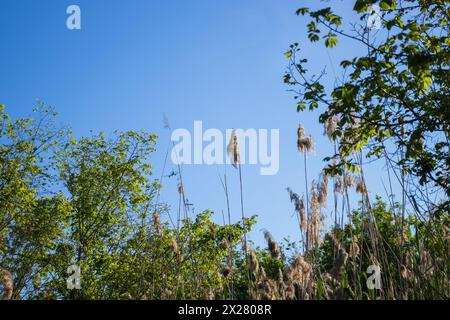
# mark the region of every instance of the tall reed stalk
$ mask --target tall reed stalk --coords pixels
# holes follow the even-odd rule
[[[244,200],[243,194],[242,171],[240,158],[240,154],[238,140],[235,129],[233,129],[231,134],[229,143],[227,146],[227,153],[231,160],[233,167],[238,169],[239,179],[239,183],[241,211],[241,216],[244,229],[245,227]],[[243,248],[245,255],[246,261],[248,268],[248,276],[249,292],[249,296],[251,296],[252,289],[251,270],[251,265],[249,262],[248,248],[247,237],[247,233],[245,230],[243,237]]]
[[[304,179],[305,183],[306,205],[306,218],[308,222],[310,219],[310,208],[309,193],[308,183],[307,160],[307,153],[312,152],[313,150],[313,140],[311,136],[305,136],[305,130],[302,124],[300,124],[297,130],[297,148],[300,153],[303,153],[304,159]],[[306,230],[306,246],[305,251],[309,251],[310,235],[310,231],[308,227]]]

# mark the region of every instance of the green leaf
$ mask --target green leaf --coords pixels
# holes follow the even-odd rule
[[[338,42],[337,37],[333,36],[328,36],[325,41],[325,46],[328,47],[332,48],[332,47],[336,46]]]
[[[424,88],[429,88],[431,85],[432,81],[432,77],[428,75],[422,77],[423,83]]]
[[[311,33],[308,36],[308,37],[311,42],[315,42],[319,41],[319,36],[317,34]]]
[[[309,13],[309,8],[303,7],[304,8],[299,8],[296,12],[297,15],[305,15],[308,11]]]
[[[367,9],[367,5],[366,2],[362,0],[357,0],[355,4],[353,10],[358,12],[359,13],[360,13],[366,10]]]
[[[387,10],[391,7],[390,6],[387,2],[388,1],[381,1],[380,4],[380,8],[385,9],[383,10]]]
[[[396,1],[394,0],[382,0],[380,3],[380,7],[385,10],[394,9],[396,9]]]

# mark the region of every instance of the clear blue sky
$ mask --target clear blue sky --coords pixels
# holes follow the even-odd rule
[[[316,179],[323,165],[322,158],[332,152],[332,146],[323,135],[323,129],[317,120],[317,113],[296,113],[293,97],[281,80],[287,63],[283,53],[292,42],[300,42],[305,55],[311,59],[310,70],[315,72],[327,67],[331,86],[333,82],[333,66],[337,73],[339,60],[352,58],[362,49],[344,40],[336,50],[326,50],[322,44],[312,46],[306,39],[305,20],[295,15],[295,9],[304,6],[323,7],[332,4],[339,6],[338,12],[356,22],[351,13],[353,1],[333,1],[329,2],[282,0],[151,0],[108,1],[104,0],[67,1],[63,0],[1,0],[0,5],[0,35],[2,47],[0,57],[0,103],[6,104],[8,112],[15,116],[29,115],[37,97],[55,107],[62,122],[70,124],[76,136],[87,134],[90,129],[110,133],[115,130],[141,129],[161,135],[158,150],[151,160],[159,177],[170,133],[163,129],[162,117],[166,114],[172,127],[192,129],[194,120],[202,120],[205,128],[280,128],[280,170],[276,176],[260,176],[258,166],[244,166],[243,175],[246,215],[258,214],[260,219],[250,238],[259,244],[263,240],[261,229],[266,227],[278,240],[289,235],[293,239],[299,239],[297,223],[285,188],[289,186],[299,193],[304,190],[302,161],[296,149],[296,130],[299,122],[303,122],[316,141],[316,153],[310,157],[309,180]],[[218,176],[227,170],[234,222],[240,218],[238,175],[232,166],[183,166],[183,176],[187,196],[197,209],[213,209],[217,214],[217,220],[221,221],[221,210],[226,211],[226,203]],[[74,3],[81,7],[82,29],[77,32],[66,29],[66,7]],[[380,163],[368,169],[368,183],[372,196],[377,193],[384,194],[380,179],[385,176]],[[163,183],[162,199],[177,209],[176,182],[174,178]]]

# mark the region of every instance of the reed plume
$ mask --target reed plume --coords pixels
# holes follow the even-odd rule
[[[161,236],[163,233],[161,224],[158,211],[156,209],[153,213],[153,221],[155,229],[157,233],[157,234]]]
[[[356,184],[356,192],[362,194],[367,194],[367,189],[365,184],[363,180],[361,179],[357,179]]]
[[[337,175],[336,177],[335,175],[334,192],[341,194],[343,193],[343,179],[341,175]]]
[[[355,235],[354,237],[353,235],[349,248],[349,252],[348,250],[349,257],[354,258],[358,257],[360,253],[360,248],[358,244],[358,240]]]
[[[272,279],[266,277],[265,272],[263,275],[262,272],[260,276],[260,280],[258,283],[257,288],[258,296],[257,298],[264,300],[273,300],[277,299],[278,293],[278,287],[276,282]]]
[[[268,244],[269,251],[273,259],[279,259],[281,256],[281,250],[278,244],[273,238],[269,231],[265,230],[264,231],[264,236]]]
[[[333,136],[333,135],[336,130],[339,119],[337,116],[333,115],[333,116],[327,118],[324,124],[324,134],[331,140],[335,140],[335,138]]]
[[[11,273],[7,270],[2,268],[0,268],[0,283],[3,284],[3,294],[2,299],[5,300],[9,300],[12,298],[13,292],[13,277]]]
[[[204,291],[202,299],[205,300],[214,300],[215,298],[215,294],[214,290],[210,287],[209,287],[205,290],[207,291]]]
[[[243,195],[243,191],[242,172],[240,158],[240,153],[238,143],[238,138],[236,134],[236,129],[233,129],[231,134],[229,143],[227,146],[227,156],[231,158],[231,163],[234,168],[238,168],[239,172],[240,193],[241,213],[243,227],[245,224],[244,204]],[[242,246],[245,251],[246,260],[248,260],[247,245],[247,237],[245,232],[243,238],[243,246]],[[248,272],[249,289],[249,293],[251,296],[251,266],[250,264]]]
[[[240,155],[238,143],[238,140],[235,129],[233,129],[230,138],[230,140],[227,146],[227,154],[231,161],[231,163],[236,169],[240,162]]]
[[[313,151],[313,140],[311,136],[306,136],[305,133],[306,132],[302,124],[300,124],[298,129],[297,132],[297,145],[298,151],[307,153]]]
[[[278,270],[278,280],[280,284],[283,283],[284,283],[284,276],[282,271],[280,267]]]
[[[267,277],[264,267],[261,267],[260,270],[259,275],[260,279],[265,279]]]
[[[327,204],[328,192],[328,177],[323,171],[320,178],[320,182],[318,186],[318,199],[319,205],[323,208],[325,208]]]
[[[304,151],[303,140],[305,136],[305,130],[302,124],[300,124],[297,130],[297,146],[299,151],[302,152]]]
[[[253,274],[258,274],[259,268],[259,264],[258,259],[256,255],[256,253],[254,249],[251,249],[250,252],[249,256],[250,264],[250,269]]]
[[[409,277],[408,275],[409,273],[405,265],[402,264],[400,268],[400,274],[403,279],[408,279]]]
[[[301,228],[304,232],[306,230],[307,226],[307,222],[305,204],[305,198],[303,193],[301,200],[300,198],[300,200],[298,208],[298,211],[301,222]]]
[[[313,137],[309,135],[304,139],[303,143],[305,151],[306,152],[312,152],[314,149],[314,143],[312,138]]]
[[[345,173],[345,187],[348,188],[352,187],[354,185],[355,181],[354,177],[350,175],[350,174],[347,170]]]
[[[306,198],[306,221],[310,220],[309,219],[309,198],[308,194],[309,190],[308,186],[307,165],[307,154],[313,150],[313,140],[311,136],[305,136],[305,130],[302,124],[300,124],[297,133],[297,147],[299,152],[303,153],[304,159],[305,188]],[[306,250],[308,250],[308,243],[310,243],[310,237],[308,227],[306,229],[306,246],[307,246]]]
[[[290,195],[290,199],[294,204],[295,210],[299,216],[300,220],[300,227],[302,231],[305,231],[307,227],[307,223],[305,205],[305,201],[304,196],[303,194],[301,199],[298,194],[294,192],[288,187],[287,190],[288,191]]]
[[[287,281],[286,286],[287,286],[285,294],[287,299],[298,298],[307,298],[305,294],[305,288],[313,286],[312,285],[313,280],[311,276],[312,266],[304,258],[302,255],[298,254],[293,262],[286,271],[286,275]]]
[[[175,254],[177,255],[178,253],[178,245],[176,240],[172,238],[171,241],[171,251]]]
[[[246,240],[244,236],[243,237],[242,235],[241,240],[242,251],[246,253],[248,251],[247,244]]]
[[[310,249],[319,243],[320,215],[319,208],[320,210],[319,196],[317,188],[314,182],[311,191],[311,199],[310,216],[308,220],[309,245]]]
[[[347,262],[348,256],[348,255],[344,248],[341,248],[338,252],[338,253],[333,263],[333,268],[331,272],[331,273],[336,280],[341,280],[343,275],[344,269]]]
[[[326,237],[327,239],[337,252],[336,258],[333,262],[333,267],[331,271],[332,276],[337,280],[340,281],[342,278],[347,260],[349,255],[348,254],[343,246],[340,241],[336,238],[334,234],[330,233],[328,233]]]

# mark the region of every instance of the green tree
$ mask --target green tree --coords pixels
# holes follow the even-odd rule
[[[355,171],[361,162],[354,157],[365,148],[367,157],[376,158],[385,157],[391,166],[398,170],[402,186],[416,212],[426,211],[431,204],[439,207],[442,212],[449,212],[450,208],[448,199],[450,195],[449,180],[450,162],[449,137],[450,125],[449,84],[450,74],[449,70],[450,50],[449,30],[450,6],[447,0],[425,1],[407,0],[403,1],[387,0],[357,0],[353,8],[363,23],[349,30],[345,28],[341,17],[328,8],[314,11],[307,8],[298,9],[297,14],[309,16],[308,37],[312,43],[324,39],[324,45],[329,48],[337,46],[339,37],[344,37],[361,46],[367,54],[340,63],[344,75],[336,87],[328,90],[324,82],[324,74],[313,78],[307,71],[308,60],[303,56],[297,43],[293,44],[285,54],[289,59],[289,66],[284,80],[296,93],[298,111],[321,109],[320,122],[325,123],[334,122],[332,136],[335,141],[339,141],[337,151],[333,158],[337,160],[338,165],[330,166],[329,170],[342,170],[342,165]],[[369,7],[376,3],[381,9],[381,31],[370,30],[365,23],[370,15]],[[412,190],[405,190],[417,182],[421,185],[428,185],[428,191],[436,193],[441,202],[433,202],[415,185]],[[406,182],[408,175],[416,178],[410,184]]]
[[[0,285],[5,287],[6,297],[16,299],[196,299],[234,296],[234,290],[230,285],[229,276],[235,269],[233,257],[242,237],[254,223],[254,217],[232,224],[222,226],[212,221],[212,211],[203,211],[184,219],[173,220],[170,207],[158,201],[161,186],[158,179],[153,179],[150,157],[155,149],[156,136],[145,132],[116,132],[109,137],[102,133],[76,139],[68,129],[56,129],[53,110],[40,103],[37,118],[25,118],[12,121],[1,106],[0,191]],[[68,267],[74,265],[81,268],[81,289],[71,290],[67,289]]]
[[[42,268],[45,261],[55,248],[57,240],[63,233],[65,221],[63,209],[66,205],[64,199],[59,196],[53,197],[50,186],[50,163],[48,155],[48,151],[56,146],[59,140],[66,134],[65,130],[56,128],[53,119],[56,114],[51,108],[46,108],[40,102],[35,110],[37,118],[22,118],[13,121],[4,111],[5,107],[1,104],[0,109],[1,124],[0,130],[0,265],[14,275],[14,289],[12,298],[25,297],[33,288],[33,283]]]

